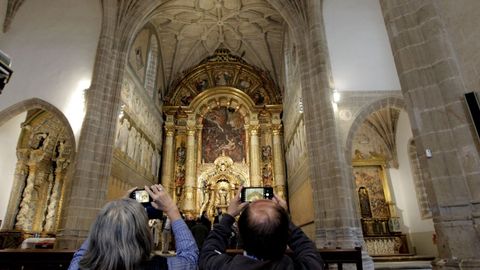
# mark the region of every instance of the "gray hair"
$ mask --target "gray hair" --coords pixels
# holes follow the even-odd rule
[[[131,199],[121,199],[107,203],[98,215],[90,231],[89,238],[90,240],[88,249],[79,264],[81,269],[135,269],[140,268],[142,263],[149,260],[153,247],[152,237],[148,225],[148,218],[145,210],[141,204]]]

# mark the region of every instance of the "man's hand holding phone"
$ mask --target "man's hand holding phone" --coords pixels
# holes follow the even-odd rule
[[[272,199],[274,196],[272,187],[243,187],[241,191],[241,202],[252,202],[256,200],[263,199]]]
[[[240,212],[249,204],[246,202],[242,202],[240,196],[241,198],[242,189],[243,191],[244,187],[240,187],[239,191],[237,193],[234,198],[231,199],[227,211],[227,213],[233,217],[235,217],[240,214]]]

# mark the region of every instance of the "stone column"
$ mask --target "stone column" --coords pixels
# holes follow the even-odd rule
[[[183,209],[185,212],[192,213],[192,215],[195,210],[195,201],[196,173],[195,150],[195,126],[189,124],[187,127],[186,165],[186,175],[185,184],[183,205]]]
[[[65,197],[65,202],[59,226],[55,248],[64,249],[76,249],[83,243],[99,210],[105,205],[109,179],[111,172],[116,127],[120,110],[121,89],[126,67],[129,46],[139,25],[138,18],[144,18],[150,11],[151,1],[130,1],[125,5],[126,1],[104,0],[100,2],[102,22],[95,59],[91,85],[87,91],[86,100],[87,107],[78,144],[78,152],[76,156],[74,175],[68,186],[69,197]]]
[[[260,149],[258,131],[259,129],[258,125],[250,125],[250,180],[251,186],[261,186],[261,169],[260,162],[261,164],[260,153]]]
[[[342,147],[344,143],[339,135],[332,103],[333,78],[331,72],[329,53],[326,40],[323,16],[323,1],[309,0],[291,4],[282,4],[277,1],[272,1],[272,5],[280,9],[281,13],[295,21],[291,26],[292,37],[295,41],[299,65],[298,69],[304,110],[303,116],[305,124],[306,162],[313,196],[315,231],[315,241],[318,248],[348,248],[359,247],[363,245],[363,236],[360,223],[360,219],[356,211],[356,203],[353,196],[353,182],[351,168],[347,164],[345,154]],[[372,258],[364,251],[362,255],[364,269],[374,269]]]
[[[12,189],[12,193],[10,195],[7,213],[5,216],[5,219],[2,225],[2,230],[12,230],[14,227],[15,221],[19,208],[20,203],[22,199],[22,194],[24,190],[25,186],[26,179],[28,174],[28,168],[27,164],[31,149],[17,149],[17,161]]]
[[[417,1],[384,0],[380,1],[400,81],[410,117],[413,133],[422,170],[431,178],[424,184],[431,209],[437,240],[438,258],[432,264],[434,269],[480,269],[480,191],[480,173],[478,141],[471,126],[466,106],[463,102],[463,94],[478,89],[478,78],[474,67],[479,65],[477,44],[471,40],[478,40],[478,29],[473,27],[478,10],[477,6],[467,5],[467,1],[459,1],[465,5],[450,6],[442,1],[429,0]],[[426,149],[431,150],[432,156],[427,158],[425,154]],[[455,19],[462,13],[463,19]]]
[[[285,189],[286,182],[285,175],[285,170],[284,155],[283,146],[282,139],[283,141],[281,130],[281,125],[275,125],[273,129],[273,155],[274,177],[274,181],[275,193],[279,196],[284,199],[286,198]]]
[[[172,126],[173,124],[167,126],[166,122],[165,133],[165,141],[163,149],[163,158],[162,171],[161,182],[164,187],[169,191],[169,195],[174,193],[174,188],[172,184],[174,158],[175,149],[174,148],[174,136],[175,130]]]

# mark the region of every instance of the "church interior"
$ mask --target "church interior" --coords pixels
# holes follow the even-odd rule
[[[4,87],[0,94],[0,249],[19,248],[31,239],[52,239],[54,249],[77,249],[84,240],[97,213],[106,202],[120,198],[129,188],[162,183],[187,218],[194,218],[205,212],[212,221],[218,210],[224,210],[241,187],[272,187],[275,194],[288,202],[291,219],[322,249],[345,249],[361,247],[363,269],[374,269],[374,263],[384,258],[428,257],[430,269],[480,269],[480,126],[474,126],[480,115],[472,114],[472,97],[478,111],[480,95],[480,2],[475,0],[150,0],[54,0],[42,1],[7,0],[0,2],[0,49],[6,56],[0,59]]]

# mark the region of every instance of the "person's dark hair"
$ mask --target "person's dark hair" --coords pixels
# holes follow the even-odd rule
[[[247,206],[241,214],[238,222],[238,226],[241,239],[243,242],[243,247],[247,254],[254,256],[260,259],[273,260],[281,258],[285,252],[289,235],[289,218],[285,209],[273,202],[266,207],[258,207],[255,204],[260,201],[256,201]]]
[[[100,212],[91,228],[89,237],[90,241],[88,249],[79,264],[81,269],[138,269],[145,262],[150,259],[153,246],[152,237],[148,225],[148,218],[146,212],[141,204],[131,199],[122,199],[107,203],[105,207]]]

